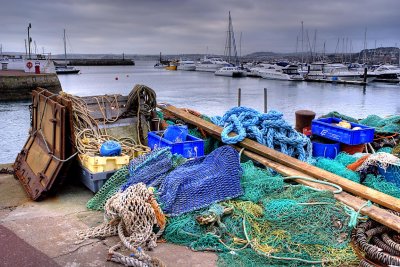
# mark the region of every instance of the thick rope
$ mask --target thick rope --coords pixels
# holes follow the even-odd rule
[[[156,241],[163,231],[165,226],[165,218],[162,213],[152,194],[142,182],[129,187],[123,192],[118,192],[107,201],[105,208],[104,220],[103,224],[85,231],[78,233],[78,237],[82,239],[113,236],[118,235],[120,239],[119,243],[109,249],[109,255],[108,260],[121,263],[127,266],[135,266],[139,267],[150,266],[165,266],[159,259],[151,257],[144,253],[143,249],[151,249],[157,246]],[[117,252],[115,252],[123,246],[132,252],[131,256],[126,256]],[[157,234],[153,232],[154,225],[158,225],[160,230]],[[158,213],[161,221],[162,225],[158,224],[156,213]]]
[[[271,111],[267,113],[261,113],[253,109],[245,107],[235,107],[225,113],[226,114],[222,117],[217,116],[210,119],[215,124],[224,128],[221,134],[222,141],[227,144],[235,144],[242,141],[247,137],[290,156],[297,158],[303,161],[307,161],[311,159],[312,153],[312,148],[310,139],[297,131],[283,119],[283,113],[276,111]],[[238,135],[233,136],[229,136],[230,132],[234,132]]]

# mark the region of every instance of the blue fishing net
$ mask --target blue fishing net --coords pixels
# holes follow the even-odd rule
[[[240,183],[240,178],[242,174],[238,152],[229,146],[222,146],[211,153],[207,156],[188,161],[169,173],[161,183],[159,191],[159,197],[164,212],[172,216],[178,215],[205,207],[220,201],[240,196],[243,192]]]
[[[173,166],[172,155],[169,147],[168,147],[153,151],[152,152],[133,159],[129,164],[128,168],[129,174],[127,182],[122,186],[122,190],[124,190],[130,186],[137,183],[142,182],[149,186],[158,186],[166,175],[171,170]]]

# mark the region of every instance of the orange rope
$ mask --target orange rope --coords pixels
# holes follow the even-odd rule
[[[362,157],[355,162],[351,164],[347,165],[347,168],[353,171],[356,171],[357,168],[363,164],[363,162],[371,155],[366,155]]]
[[[155,213],[156,218],[157,222],[158,225],[161,229],[165,227],[166,222],[166,218],[162,211],[157,202],[154,198],[151,198],[150,201],[150,203]]]

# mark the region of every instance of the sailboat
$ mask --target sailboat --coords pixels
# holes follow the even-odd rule
[[[65,28],[64,30],[64,34],[63,38],[64,44],[64,65],[62,66],[56,66],[56,73],[59,74],[77,74],[81,71],[72,66],[68,66],[67,63],[66,43],[66,37]]]
[[[215,71],[215,75],[219,76],[238,77],[243,77],[247,76],[245,71],[241,69],[238,65],[239,65],[239,60],[237,55],[236,44],[233,28],[231,15],[229,10],[229,21],[228,26],[227,37],[225,47],[225,51],[224,56],[226,57],[226,61],[230,64],[232,65],[228,66],[225,66]]]

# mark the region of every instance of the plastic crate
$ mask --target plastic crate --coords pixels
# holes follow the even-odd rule
[[[176,153],[181,155],[186,158],[192,158],[202,156],[204,155],[204,141],[201,139],[194,136],[188,134],[185,141],[179,142],[174,143],[166,139],[162,138],[163,131],[148,132],[148,146],[153,150],[157,148],[167,147],[171,147],[171,153],[174,154]]]
[[[395,165],[389,165],[386,170],[380,167],[378,169],[379,173],[384,177],[386,181],[396,184],[396,186],[400,188],[400,167]]]
[[[350,145],[356,145],[368,143],[372,142],[374,137],[374,128],[359,124],[354,123],[350,123],[352,128],[356,127],[360,127],[362,129],[356,130],[348,129],[335,125],[343,120],[337,118],[320,118],[312,121],[312,134],[326,138],[331,140]]]
[[[94,173],[89,170],[83,166],[81,165],[80,181],[88,188],[94,193],[95,193],[100,190],[100,189],[104,184],[116,171],[117,170],[113,170],[104,172],[100,172]]]
[[[90,156],[83,154],[79,154],[80,161],[82,165],[88,169],[90,171],[94,173],[111,171],[119,169],[125,165],[129,164],[129,156],[126,155],[122,156],[107,157],[95,156]]]

